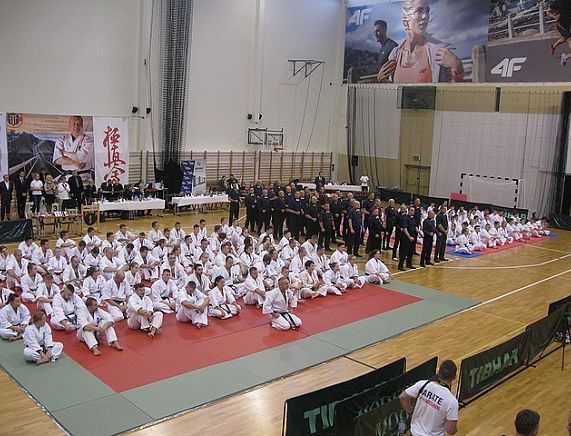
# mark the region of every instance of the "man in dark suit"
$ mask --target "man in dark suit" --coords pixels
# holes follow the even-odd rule
[[[29,189],[29,183],[26,179],[24,170],[20,170],[18,174],[14,179],[14,188],[16,192],[18,213],[19,219],[25,219],[25,207]]]
[[[326,181],[321,172],[319,172],[317,177],[315,178],[314,182],[316,186],[316,190],[319,191],[319,188],[325,185]]]
[[[84,203],[83,195],[84,189],[83,182],[77,171],[73,171],[72,175],[68,181],[70,188],[70,192],[74,201],[75,201],[75,206],[79,209]]]
[[[0,181],[0,198],[1,202],[0,209],[0,220],[4,221],[6,217],[10,221],[10,214],[12,198],[13,187],[13,183],[9,179],[9,175],[5,174],[1,183]]]

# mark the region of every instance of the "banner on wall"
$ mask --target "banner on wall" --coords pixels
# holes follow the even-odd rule
[[[567,37],[571,15],[571,6],[567,0],[548,2],[539,0],[347,0],[344,78],[350,83],[399,83],[484,82],[562,82],[570,80],[567,61],[571,62],[571,54],[567,42],[551,47],[562,35]],[[417,45],[411,47],[413,39]]]
[[[94,178],[94,159],[93,118],[88,116],[66,115],[53,115],[6,113],[5,127],[7,132],[7,142],[6,146],[8,157],[8,171],[11,176],[23,169],[27,175],[36,172],[52,175],[56,179],[68,172],[77,171],[84,181]]]
[[[6,113],[0,112],[0,177],[4,175],[4,174],[8,174],[8,162],[7,143],[6,120]]]
[[[95,182],[98,187],[108,180],[114,180],[123,185],[129,184],[129,156],[128,121],[124,118],[95,117],[93,121],[94,142],[95,154]]]
[[[206,176],[206,159],[194,159],[194,167],[193,190],[193,195],[205,195],[207,191]]]
[[[191,160],[192,161],[181,161],[181,168],[183,176],[180,192],[186,195],[191,195],[193,191],[193,183],[194,175],[195,161]]]

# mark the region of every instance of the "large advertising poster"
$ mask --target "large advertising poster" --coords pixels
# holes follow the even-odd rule
[[[349,83],[398,83],[489,82],[562,82],[571,80],[571,73],[567,64],[571,57],[571,21],[571,0],[347,0],[344,78]]]
[[[58,178],[63,174],[75,171],[85,180],[94,179],[94,166],[93,118],[88,116],[66,115],[49,115],[6,113],[8,165],[10,175],[17,174],[22,168],[28,175],[34,172],[47,174],[51,174],[54,178]]]
[[[206,159],[194,159],[194,166],[193,189],[193,195],[205,195],[207,190],[206,179]]]
[[[473,81],[473,53],[486,44],[487,37],[490,0],[445,0],[363,1],[347,0],[347,8],[345,66],[344,77],[351,83],[363,82],[386,83],[428,83]]]
[[[96,187],[110,179],[124,185],[129,184],[129,155],[128,124],[126,119],[122,118],[114,118],[99,117],[94,118],[95,156],[95,165]]]
[[[571,80],[571,65],[567,65],[568,57],[571,62],[571,41],[567,41],[570,35],[571,21],[571,0],[557,0],[553,1],[535,0],[501,1],[492,0],[489,21],[489,33],[487,51],[487,82],[559,82]]]

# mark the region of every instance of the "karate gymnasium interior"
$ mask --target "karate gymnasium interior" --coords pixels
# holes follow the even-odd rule
[[[114,322],[121,353],[101,342],[98,357],[72,333],[52,327],[53,340],[63,344],[63,354],[53,362],[37,365],[24,359],[24,341],[0,339],[0,434],[5,435],[264,435],[397,435],[411,421],[397,398],[406,387],[434,376],[441,361],[454,360],[459,373],[450,390],[460,404],[457,435],[515,435],[514,421],[519,411],[530,408],[541,416],[538,435],[571,435],[569,329],[571,322],[571,79],[570,7],[567,0],[14,0],[0,0],[0,170],[17,184],[11,197],[0,197],[12,207],[0,224],[0,242],[12,256],[29,235],[38,246],[44,238],[53,251],[62,230],[78,245],[91,225],[101,240],[124,223],[135,238],[157,221],[161,231],[179,224],[188,236],[199,221],[205,219],[208,238],[223,218],[232,217],[233,195],[239,196],[238,227],[246,226],[249,189],[255,186],[257,202],[263,202],[260,186],[277,191],[291,184],[309,199],[316,190],[319,205],[346,198],[347,214],[334,224],[341,234],[324,253],[330,259],[343,238],[352,242],[353,217],[372,220],[373,193],[386,239],[377,246],[391,278],[374,285],[365,271],[375,232],[364,227],[356,265],[365,285],[306,300],[291,309],[304,323],[280,332],[261,309],[241,302],[241,314],[221,320],[211,314],[205,327],[177,321],[177,314],[165,312],[160,334],[152,339],[123,320]],[[448,233],[445,260],[431,265],[415,254],[410,265],[405,254],[390,249],[405,233],[387,234],[386,210],[392,198],[396,208],[411,205],[425,221],[444,204],[459,234]],[[37,211],[31,183],[20,216],[18,178],[53,174],[56,185],[74,170],[72,157],[55,162],[60,136],[69,134],[74,116],[83,120],[82,131],[92,137],[91,161],[75,167],[93,194],[80,205],[56,193],[53,207],[43,198]],[[514,234],[484,240],[482,248],[459,241],[461,220],[472,234],[480,220],[511,226],[515,215]],[[434,240],[419,238],[405,247],[418,253]],[[125,189],[106,192],[106,179],[118,180]],[[23,290],[7,278],[0,285],[20,295]],[[32,315],[38,310],[35,300],[22,301]],[[311,237],[308,220],[300,245]],[[183,266],[190,275],[199,258]],[[149,287],[161,274],[143,282]],[[351,197],[361,204],[352,210]]]

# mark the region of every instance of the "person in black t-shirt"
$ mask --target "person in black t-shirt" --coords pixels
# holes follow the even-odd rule
[[[330,245],[332,238],[334,235],[334,221],[333,216],[330,210],[330,206],[327,202],[323,206],[323,210],[319,214],[318,220],[319,224],[319,236],[318,245],[325,247],[326,250],[331,250]]]
[[[413,205],[408,208],[408,214],[402,216],[400,226],[401,230],[401,234],[398,269],[404,272],[404,264],[406,260],[406,267],[410,269],[415,269],[412,263],[416,242],[417,234],[417,230],[414,219],[414,213],[415,209]]]

